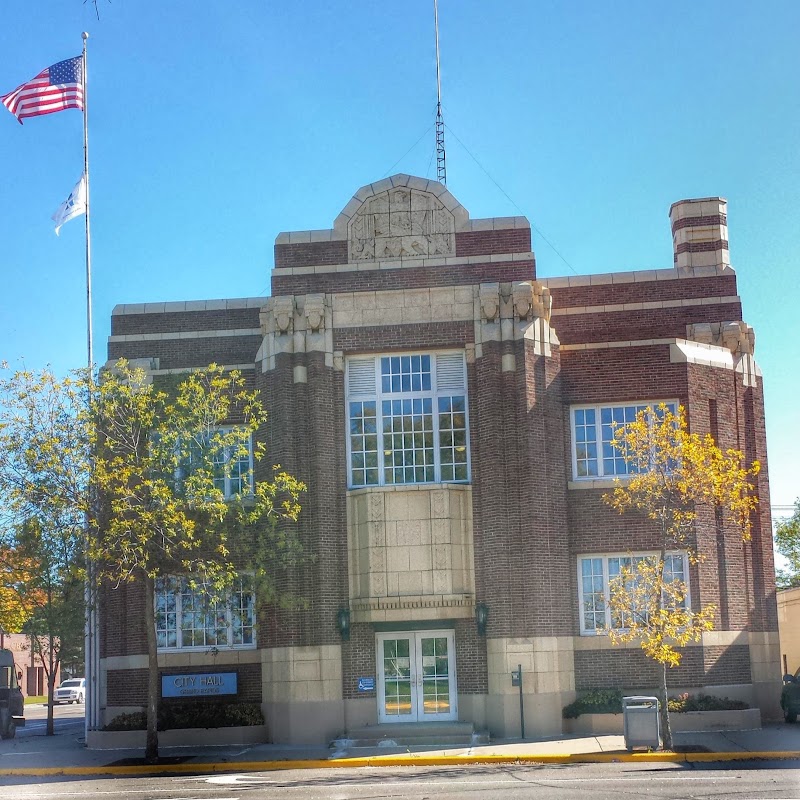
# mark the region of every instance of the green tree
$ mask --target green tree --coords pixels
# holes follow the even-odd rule
[[[795,502],[795,512],[790,518],[778,522],[775,527],[775,542],[777,550],[788,562],[788,569],[778,569],[776,576],[777,587],[781,589],[791,588],[800,586],[800,497]]]
[[[47,735],[54,735],[54,719],[53,708],[57,674],[63,662],[69,663],[82,660],[85,618],[82,532],[43,530],[37,519],[28,520],[17,532],[15,544],[19,555],[25,562],[34,566],[15,587],[31,611],[21,630],[28,635],[32,652],[38,657],[43,667],[48,686]]]
[[[59,380],[50,369],[10,371],[5,363],[0,381],[0,623],[7,629],[16,628],[29,635],[33,651],[41,656],[49,686],[47,734],[53,734],[53,693],[56,675],[63,656],[75,661],[81,657],[85,608],[83,597],[84,564],[83,559],[88,503],[89,438],[86,429],[88,388],[85,373],[77,372]]]
[[[712,629],[716,608],[711,604],[691,609],[687,604],[688,586],[670,567],[671,552],[686,552],[690,563],[696,564],[701,558],[696,546],[698,527],[702,524],[697,509],[704,505],[714,510],[715,536],[717,515],[721,514],[739,531],[744,541],[750,538],[751,515],[758,504],[750,480],[758,474],[761,466],[755,461],[747,468],[742,452],[730,449],[722,452],[710,435],[703,436],[689,432],[684,410],[674,413],[662,403],[655,409],[650,407],[638,413],[635,421],[616,427],[612,444],[626,461],[629,475],[624,481],[616,479],[614,492],[603,496],[606,502],[621,513],[638,512],[652,521],[657,539],[655,556],[633,560],[610,583],[610,602],[613,625],[609,633],[613,643],[637,641],[646,655],[661,666],[660,700],[663,742],[666,749],[672,749],[673,744],[667,699],[668,668],[679,666],[682,655],[680,646],[700,640],[703,632]]]
[[[275,465],[266,480],[252,480],[249,459],[252,438],[267,420],[256,391],[249,391],[241,374],[214,365],[166,385],[155,386],[144,371],[121,361],[102,375],[92,399],[92,428],[94,440],[93,484],[100,500],[88,554],[98,565],[100,579],[115,585],[134,581],[143,586],[149,666],[146,757],[150,762],[158,757],[157,704],[159,692],[154,599],[155,581],[179,575],[214,601],[222,597],[244,566],[255,571],[259,602],[287,600],[278,583],[280,574],[303,557],[295,523],[300,510],[299,496],[306,487]],[[265,456],[263,443],[256,442],[252,452],[256,463]],[[240,490],[230,495],[223,488],[233,480]]]

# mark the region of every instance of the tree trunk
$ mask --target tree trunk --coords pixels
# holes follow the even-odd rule
[[[148,656],[148,682],[146,720],[146,736],[145,759],[148,763],[156,763],[158,759],[157,710],[159,691],[159,675],[157,655],[157,644],[155,628],[154,589],[154,580],[145,574],[144,578],[145,604],[145,620]]]
[[[48,656],[49,668],[47,676],[48,682],[48,704],[46,734],[48,736],[54,736],[54,705],[55,677],[53,646],[53,636],[51,631],[48,636]],[[50,597],[47,604],[50,605]],[[51,627],[49,623],[47,627]]]
[[[668,706],[667,683],[667,665],[662,663],[662,679],[660,705],[661,731],[664,750],[673,750],[673,741]]]

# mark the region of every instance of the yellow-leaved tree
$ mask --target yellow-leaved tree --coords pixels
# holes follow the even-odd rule
[[[673,749],[667,697],[668,669],[680,665],[682,654],[681,647],[701,640],[702,633],[712,629],[717,608],[710,603],[702,607],[694,599],[690,606],[688,588],[680,569],[673,569],[673,559],[687,557],[692,566],[702,559],[697,547],[700,506],[709,507],[740,533],[744,541],[750,538],[751,516],[757,504],[752,481],[761,469],[757,460],[748,466],[742,453],[735,449],[720,450],[713,437],[690,432],[683,407],[674,412],[664,404],[639,411],[634,422],[616,426],[612,445],[626,462],[628,475],[622,480],[616,478],[614,492],[604,495],[604,500],[621,513],[640,513],[654,522],[657,533],[653,556],[631,558],[610,582],[610,605],[612,626],[608,633],[613,643],[638,642],[646,655],[661,666],[660,699],[663,748]]]
[[[305,486],[278,467],[256,466],[265,454],[263,443],[254,437],[267,420],[257,392],[248,389],[241,373],[214,365],[155,385],[146,372],[121,360],[103,373],[92,395],[91,414],[93,449],[92,484],[99,498],[88,553],[100,580],[115,585],[133,581],[143,587],[149,672],[146,711],[146,759],[153,762],[158,756],[157,707],[159,697],[155,593],[160,581],[180,585],[204,598],[205,608],[213,610],[244,572],[252,576],[259,603],[287,601],[279,582],[282,572],[302,558],[302,549],[295,522],[300,511],[299,498]]]

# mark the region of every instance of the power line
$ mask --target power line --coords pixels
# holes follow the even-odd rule
[[[417,140],[388,170],[384,173],[382,177],[386,177],[390,175],[396,166],[402,162],[411,151],[415,149],[418,144],[425,138],[434,126],[430,125],[425,130],[421,136]]]
[[[524,217],[525,213],[513,199],[481,163],[457,135],[453,130],[451,126],[447,125],[447,129],[454,137],[476,164],[500,191],[519,212]],[[579,274],[574,268],[537,226],[531,222],[532,229],[536,231],[539,236],[553,251],[575,275]]]

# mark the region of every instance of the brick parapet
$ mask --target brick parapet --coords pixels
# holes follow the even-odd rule
[[[730,269],[727,274],[722,274],[706,277],[677,277],[673,280],[660,280],[618,283],[607,283],[579,286],[555,286],[551,288],[554,308],[562,308],[646,302],[735,296],[737,292],[736,276]],[[590,276],[596,278],[606,276]],[[637,273],[627,273],[632,276]]]
[[[458,263],[419,267],[404,267],[389,269],[358,270],[294,275],[275,270],[272,274],[272,296],[319,292],[338,293],[392,290],[467,285],[485,282],[511,282],[535,279],[535,264],[533,260],[500,262],[488,260],[484,263]]]
[[[455,234],[455,257],[462,257],[503,253],[525,253],[531,251],[531,233],[529,227],[513,227],[497,230],[461,231]],[[348,263],[348,241],[342,239],[326,241],[287,243],[276,243],[274,248],[275,270],[289,269],[297,267],[312,267],[344,264]]]
[[[164,332],[208,331],[259,328],[259,308],[252,308],[200,311],[174,311],[159,313],[137,313],[114,314],[111,319],[111,336],[125,335],[150,334]]]

